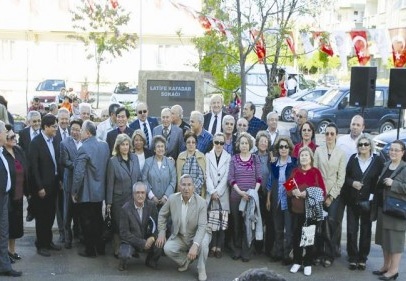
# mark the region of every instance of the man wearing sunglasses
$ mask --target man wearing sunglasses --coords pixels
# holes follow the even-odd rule
[[[130,124],[129,127],[135,130],[139,129],[143,130],[144,133],[148,142],[146,144],[148,148],[152,142],[153,133],[153,129],[159,125],[158,123],[158,119],[155,117],[149,117],[148,114],[148,108],[146,103],[139,103],[136,108],[137,119]]]

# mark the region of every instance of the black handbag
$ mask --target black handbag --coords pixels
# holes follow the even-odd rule
[[[383,205],[383,213],[387,215],[401,219],[406,220],[406,201],[405,201],[401,199],[390,196],[385,196],[384,202]]]
[[[113,227],[112,222],[111,213],[106,210],[105,215],[103,226],[102,240],[105,242],[108,242],[112,240],[113,236]]]
[[[370,212],[371,208],[371,201],[367,200],[362,200],[364,201],[359,201],[357,204],[360,208],[362,212]]]

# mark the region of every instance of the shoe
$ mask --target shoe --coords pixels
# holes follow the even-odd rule
[[[291,265],[293,262],[291,258],[284,258],[282,261],[282,265],[287,266],[287,265]]]
[[[10,263],[13,264],[15,263],[15,260],[11,257],[9,256]]]
[[[9,257],[13,258],[15,260],[21,260],[22,259],[20,255],[17,253],[11,254],[13,253],[8,252]]]
[[[202,272],[204,271],[198,273],[198,280],[201,281],[206,281],[207,279],[207,277],[206,272]]]
[[[178,271],[180,272],[184,272],[184,271],[188,270],[189,265],[191,262],[192,261],[187,258],[185,262],[182,266],[178,267]]]
[[[249,262],[251,260],[247,258],[242,258],[242,262]]]
[[[234,260],[237,260],[241,258],[240,256],[235,255],[231,258]]]
[[[214,257],[215,255],[215,251],[214,250],[210,250],[208,254],[208,257]]]
[[[79,254],[79,256],[90,258],[94,258],[96,257],[96,253],[88,253],[85,251],[77,253]]]
[[[37,248],[37,253],[42,256],[45,257],[50,257],[51,255],[47,249],[43,248],[39,248],[38,250]]]
[[[356,270],[357,268],[357,263],[353,262],[350,262],[349,267],[350,270]]]
[[[400,273],[397,273],[391,276],[385,276],[383,275],[378,278],[381,280],[387,281],[390,280],[396,280],[398,278],[399,274]]]
[[[65,245],[66,250],[67,249],[71,249],[72,247],[72,243],[70,242],[66,242]]]
[[[31,212],[27,212],[26,221],[29,222],[33,221],[35,217],[34,216]]]
[[[366,268],[366,263],[359,263],[358,265],[358,269],[361,270],[365,270]]]
[[[59,251],[63,248],[59,245],[57,245],[52,242],[51,242],[48,248],[50,250]]]
[[[18,277],[22,276],[22,272],[21,271],[17,271],[12,269],[10,270],[5,272],[1,272],[0,275],[3,276],[14,277]]]
[[[119,267],[118,266],[119,271],[125,271],[127,268],[127,261],[123,260],[120,260]]]
[[[293,265],[290,270],[291,273],[297,273],[301,266],[298,264],[293,264]]]
[[[382,271],[378,270],[376,270],[371,273],[374,275],[380,276],[386,273],[388,271],[386,270]]]
[[[326,269],[327,268],[331,266],[332,264],[332,262],[330,260],[326,259],[325,261],[324,259],[323,265]]]
[[[216,251],[215,253],[215,257],[218,258],[222,258],[222,251]]]
[[[312,271],[312,270],[311,266],[305,266],[304,269],[304,275],[309,276],[311,275]]]
[[[157,262],[158,264],[157,260],[152,259],[152,255],[150,254],[149,254],[146,259],[145,261],[145,265],[148,267],[152,268],[153,269],[157,269]]]

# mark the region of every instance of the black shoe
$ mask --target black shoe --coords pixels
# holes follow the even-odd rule
[[[34,216],[31,212],[27,212],[26,221],[29,222],[33,221],[35,217]]]
[[[5,272],[1,272],[0,275],[3,276],[15,277],[19,277],[22,276],[22,272],[20,271],[16,271],[12,269],[10,270]]]
[[[400,273],[397,273],[391,276],[385,276],[383,275],[378,278],[381,280],[387,281],[390,280],[396,280],[398,278],[399,274]]]
[[[382,271],[378,270],[376,270],[371,273],[374,275],[381,276],[387,272],[387,270]]]
[[[57,245],[52,242],[51,242],[48,248],[50,250],[59,251],[63,248],[59,245]]]
[[[366,264],[364,261],[363,263],[359,263],[358,265],[358,269],[361,270],[365,270],[366,268]]]
[[[235,255],[233,256],[232,257],[233,260],[237,260],[241,258],[240,256]]]
[[[9,256],[10,263],[13,264],[15,263],[15,260],[11,257]]]
[[[155,269],[157,269],[157,261],[155,260],[149,259],[147,258],[145,262],[145,265],[150,268]]]
[[[43,248],[39,248],[38,250],[37,248],[37,253],[42,256],[45,257],[50,257],[51,255],[47,249]]]
[[[94,258],[96,257],[96,253],[89,253],[85,251],[77,253],[79,254],[79,256],[90,258]]]
[[[351,262],[349,265],[349,269],[352,270],[356,270],[357,268],[357,263]]]
[[[17,253],[11,254],[13,253],[8,252],[9,257],[13,258],[15,261],[20,260],[22,259],[20,255]]]

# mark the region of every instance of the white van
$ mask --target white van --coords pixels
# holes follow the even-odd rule
[[[261,106],[265,104],[265,99],[268,94],[267,91],[267,81],[265,69],[265,66],[261,64],[256,64],[249,70],[246,76],[246,101],[252,101],[256,106]],[[300,73],[292,67],[288,66],[280,66],[279,68],[286,70],[286,78],[290,75],[294,76],[298,82],[297,92],[305,89],[309,87],[307,82],[304,78],[303,74]],[[248,65],[247,69],[250,67]]]

